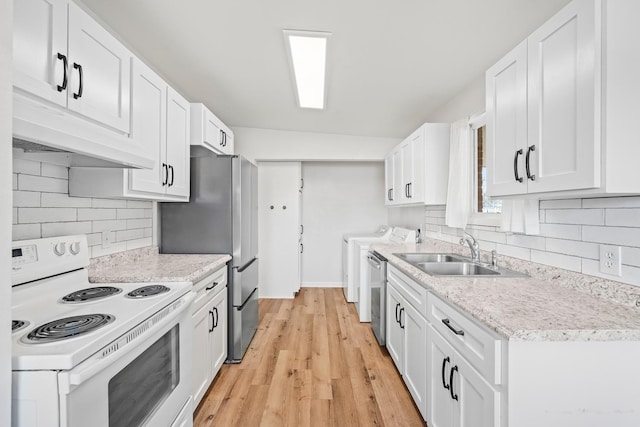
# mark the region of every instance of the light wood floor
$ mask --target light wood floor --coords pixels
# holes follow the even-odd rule
[[[224,365],[195,414],[194,426],[198,427],[221,426],[296,426],[425,426],[387,351],[378,345],[368,323],[359,323],[353,304],[347,304],[340,289],[304,288],[294,300],[260,300],[260,321],[258,330],[242,362],[235,365]]]

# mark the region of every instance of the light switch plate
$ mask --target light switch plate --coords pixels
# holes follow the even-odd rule
[[[603,245],[599,245],[600,253],[600,272],[606,274],[616,276],[622,276],[621,265],[621,247],[617,246]]]

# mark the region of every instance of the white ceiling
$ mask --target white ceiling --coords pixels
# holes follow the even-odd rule
[[[570,0],[180,0],[82,0],[102,21],[120,35],[128,45],[192,102],[203,102],[231,127],[236,126],[383,137],[405,137],[434,111],[482,75],[487,68]],[[327,109],[323,111],[305,110],[297,108],[281,29],[299,29],[332,32],[329,59]]]

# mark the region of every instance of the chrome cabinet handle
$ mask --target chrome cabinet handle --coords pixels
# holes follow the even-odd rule
[[[214,313],[211,309],[209,312],[209,315],[211,319],[211,325],[212,325],[209,329],[209,333],[210,333],[214,330],[215,326]]]
[[[206,287],[205,290],[208,291],[216,287],[219,283],[220,282],[213,282],[213,283],[210,287]]]
[[[395,313],[395,318],[397,323],[400,323],[398,312],[398,308],[400,307],[400,303],[398,303],[396,304]]]
[[[170,165],[168,166],[171,172],[171,179],[169,184],[168,185],[169,187],[173,186],[174,182],[174,170],[173,166]]]
[[[405,328],[405,326],[402,322],[402,315],[405,310],[403,306],[400,310],[399,315],[399,320],[400,328],[403,329]]]
[[[164,170],[164,179],[162,183],[162,187],[163,186],[167,185],[168,179],[168,168],[166,163],[162,163],[162,166]]]

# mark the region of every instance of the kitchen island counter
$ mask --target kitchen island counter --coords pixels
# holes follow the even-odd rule
[[[157,246],[122,252],[92,259],[89,269],[89,280],[93,283],[144,282],[190,282],[195,283],[208,275],[224,266],[232,257],[227,254],[159,254]]]

